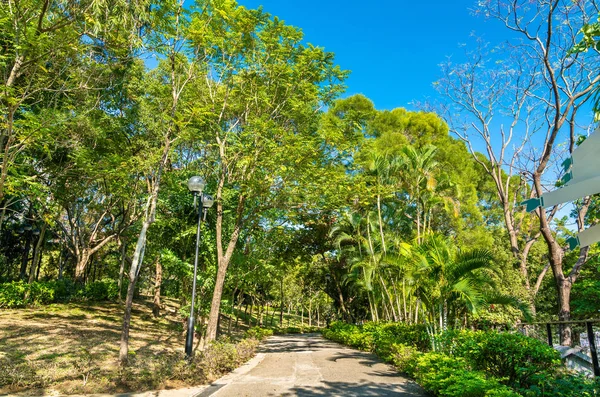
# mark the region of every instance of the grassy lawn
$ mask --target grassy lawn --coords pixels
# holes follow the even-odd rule
[[[123,309],[122,304],[56,304],[37,308],[0,311],[0,394],[20,392],[24,395],[57,394],[139,391],[160,388],[174,388],[200,384],[206,381],[201,370],[191,372],[183,359],[184,335],[182,325],[176,317],[153,318],[149,306],[142,303],[134,303],[130,340],[130,365],[124,369],[119,368],[117,362],[122,323]]]

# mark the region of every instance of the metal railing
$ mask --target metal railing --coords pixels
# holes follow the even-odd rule
[[[595,323],[600,324],[600,320],[596,319],[597,320],[584,320],[540,322],[526,323],[520,324],[520,327],[524,329],[525,333],[529,334],[530,328],[532,326],[543,326],[545,329],[545,338],[549,346],[554,347],[553,338],[554,337],[553,330],[553,326],[558,326],[559,331],[558,333],[559,339],[562,327],[566,325],[579,325],[579,329],[583,324],[587,334],[587,338],[592,364],[592,370],[595,377],[600,377],[600,367],[598,357],[598,346],[597,339],[599,336],[594,333],[593,326]],[[541,339],[542,334],[530,335]]]

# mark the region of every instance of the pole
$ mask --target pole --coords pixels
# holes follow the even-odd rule
[[[553,347],[552,334],[551,324],[547,323],[546,325],[547,331],[547,337],[549,346]]]
[[[586,322],[587,333],[590,349],[591,356],[592,360],[594,376],[596,377],[600,377],[600,368],[598,360],[597,347],[595,343],[595,335],[593,331],[592,322]]]
[[[193,347],[194,325],[194,308],[196,287],[197,271],[200,237],[200,232],[204,209],[200,199],[200,207],[198,211],[198,219],[197,234],[195,251],[194,268],[193,276],[192,295],[190,313],[188,324],[185,347],[185,354],[188,359],[192,357],[193,353]]]

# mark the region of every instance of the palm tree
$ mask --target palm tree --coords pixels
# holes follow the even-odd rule
[[[489,251],[480,249],[465,251],[455,248],[449,240],[439,235],[430,235],[419,245],[414,254],[415,267],[420,275],[418,293],[419,297],[424,304],[428,322],[433,327],[432,332],[446,329],[448,325],[449,314],[458,312],[463,309],[473,314],[485,301],[485,291],[495,287],[490,273],[496,273],[497,271],[493,264],[493,258]]]

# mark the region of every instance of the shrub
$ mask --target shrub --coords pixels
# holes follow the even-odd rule
[[[362,328],[373,335],[373,342],[374,350],[378,356],[387,361],[392,361],[391,348],[394,343],[413,346],[420,351],[427,351],[430,344],[428,335],[424,325],[412,325],[401,323],[368,323]]]
[[[13,308],[18,307],[25,306],[25,301],[24,299],[25,293],[28,289],[28,285],[22,281],[13,281],[13,282],[0,285],[0,308]]]
[[[412,376],[414,373],[415,367],[418,357],[421,353],[414,347],[403,344],[393,343],[390,348],[391,360],[395,366],[400,372],[404,372]]]
[[[503,383],[515,388],[526,388],[539,382],[536,378],[545,374],[553,374],[559,368],[560,360],[558,352],[551,347],[538,340],[520,334],[504,333],[489,331],[487,332],[477,332],[462,340],[459,354],[471,361],[477,369],[483,370],[495,377],[503,379]]]
[[[29,295],[26,304],[41,305],[53,303],[55,294],[54,286],[52,283],[34,282],[29,285]]]
[[[84,289],[82,291],[82,296],[85,300],[98,301],[115,301],[118,297],[118,286],[116,280],[106,279],[102,279],[85,285]]]
[[[227,340],[222,340],[211,342],[203,352],[201,358],[200,366],[209,378],[215,378],[236,368],[245,362],[253,356],[258,345],[258,340],[253,338],[249,339],[245,339],[235,344]]]
[[[257,339],[258,340],[262,340],[269,336],[273,336],[273,330],[265,328],[255,327],[251,328],[246,331],[246,337],[251,338]]]
[[[202,367],[204,371],[212,376],[218,376],[223,373],[227,372],[236,368],[238,361],[237,351],[233,343],[220,341],[214,341],[209,344],[203,352],[202,357]]]
[[[67,302],[74,299],[84,301],[88,300],[97,301],[115,301],[118,297],[118,289],[116,280],[106,279],[93,282],[88,284],[83,287],[67,279],[53,281],[28,283],[23,281],[14,281],[10,283],[5,283],[0,285],[0,308],[8,308],[23,307],[29,305],[43,305],[60,302]]]
[[[482,371],[472,370],[466,360],[460,357],[452,357],[442,353],[425,353],[418,357],[414,371],[415,377],[420,384],[427,390],[439,396],[458,397],[517,396],[519,395],[499,383],[497,379],[490,378]]]
[[[254,339],[244,339],[237,343],[235,347],[237,352],[238,362],[243,363],[247,361],[254,356],[256,349],[258,345],[258,340]]]
[[[521,395],[528,397],[548,396],[559,397],[595,397],[600,396],[600,379],[592,379],[579,375],[574,375],[570,373],[559,373],[558,376],[545,376],[542,382],[540,378],[538,383],[528,389],[520,389]]]

